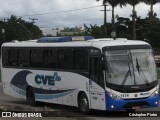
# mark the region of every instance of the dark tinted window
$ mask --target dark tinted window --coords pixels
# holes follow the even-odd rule
[[[2,51],[2,62],[3,66],[8,66],[9,64],[9,49],[5,48],[3,48]]]
[[[90,75],[93,79],[94,80],[98,80],[99,70],[99,61],[98,57],[93,57],[91,58],[90,59]]]
[[[10,48],[9,51],[9,66],[17,66],[17,64],[18,62],[17,63],[18,59],[17,61],[18,55],[18,50],[15,48]]]
[[[40,68],[44,65],[42,64],[43,62],[43,56],[42,51],[43,53],[42,49],[40,49],[36,48],[38,49],[31,49],[31,67],[35,67]]]
[[[56,64],[57,58],[56,50],[50,49],[46,49],[43,51],[44,57],[44,67],[47,68],[56,68]]]
[[[87,70],[88,68],[88,51],[86,50],[74,50],[73,55],[74,62],[73,66],[75,70]]]
[[[18,65],[21,67],[29,67],[30,63],[30,50],[28,49],[19,49],[19,54],[18,61]]]
[[[70,49],[62,49],[64,50],[59,50],[58,59],[58,67],[61,69],[72,69],[72,50]]]

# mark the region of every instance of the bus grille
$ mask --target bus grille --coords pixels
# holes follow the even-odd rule
[[[115,88],[113,89],[119,92],[128,93],[142,92],[145,92],[150,90],[154,88],[156,86],[150,86],[146,88],[143,88],[134,89],[126,88]]]
[[[135,106],[144,107],[149,107],[149,104],[147,102],[143,101],[139,102],[130,102],[124,105],[123,108],[127,109],[125,108],[131,108]]]

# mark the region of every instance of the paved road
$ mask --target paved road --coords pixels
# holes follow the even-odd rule
[[[70,120],[76,119],[80,119],[80,118],[84,120],[104,120],[108,119],[113,120],[121,119],[126,120],[130,119],[131,120],[135,120],[135,119],[134,117],[129,117],[131,118],[120,116],[120,114],[118,113],[110,113],[99,111],[94,111],[90,114],[92,115],[84,115],[79,112],[77,108],[65,106],[52,104],[44,104],[37,107],[32,107],[28,105],[27,104],[26,100],[18,99],[11,97],[7,95],[4,95],[2,91],[2,86],[0,82],[0,104],[3,105],[15,106],[17,109],[18,111],[21,108],[35,109],[36,111],[42,109],[47,110],[60,111],[64,112],[66,116],[70,116],[68,117],[72,119]],[[152,120],[159,119],[158,117],[147,117],[139,118],[137,117],[136,119],[144,119]],[[145,111],[160,111],[160,107],[156,107],[158,108],[149,108],[145,109],[146,110]],[[145,110],[142,109],[138,111],[144,111]],[[67,119],[69,118],[67,117],[66,117]],[[59,117],[58,120],[60,119]],[[119,116],[116,116],[117,115]]]

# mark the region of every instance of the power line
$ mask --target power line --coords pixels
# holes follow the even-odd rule
[[[43,15],[52,14],[63,13],[76,11],[88,9],[96,8],[97,7],[101,7],[103,5],[98,5],[100,6],[95,6],[83,8],[73,9],[72,10],[60,11],[53,12],[43,13],[32,14],[28,15],[18,16],[16,17],[21,17],[34,16],[39,16]]]
[[[69,20],[69,21],[73,20],[72,21],[76,20],[74,21],[81,20],[79,21],[86,20],[94,21],[97,20],[102,20],[104,18],[90,18],[86,19],[88,18],[80,19],[81,18],[74,19],[68,18],[70,19],[64,18],[60,18],[62,19],[54,19],[54,21],[65,21],[65,22]],[[41,22],[43,21],[47,22],[45,20],[41,20]]]

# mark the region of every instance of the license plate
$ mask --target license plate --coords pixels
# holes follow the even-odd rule
[[[134,106],[131,108],[135,110],[136,109],[140,109],[140,106]]]

